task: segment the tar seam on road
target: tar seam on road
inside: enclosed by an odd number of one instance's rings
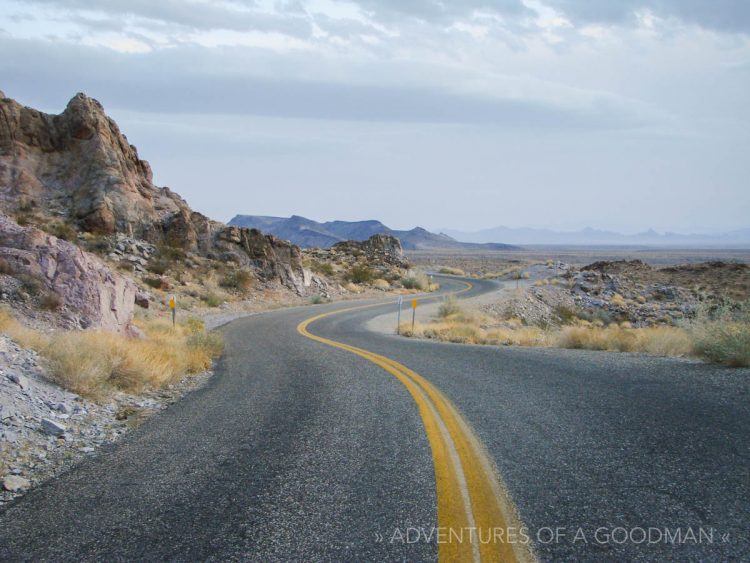
[[[353,353],[377,365],[398,379],[407,389],[416,403],[431,447],[437,490],[438,529],[444,532],[444,541],[438,541],[438,556],[440,561],[534,561],[531,546],[518,543],[507,543],[504,539],[510,530],[520,531],[522,525],[514,505],[498,476],[496,469],[477,436],[449,400],[425,378],[403,365],[385,356],[316,335],[307,330],[310,324],[323,318],[380,305],[375,304],[324,313],[305,320],[298,325],[297,330],[301,335],[321,343]],[[492,537],[492,541],[484,541],[485,534]],[[457,293],[470,290],[473,286],[467,283],[467,288]]]

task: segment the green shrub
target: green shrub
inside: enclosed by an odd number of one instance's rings
[[[324,275],[330,277],[335,274],[335,270],[332,264],[325,262],[313,261],[311,264],[311,268],[313,272]]]
[[[149,261],[146,267],[146,270],[152,273],[160,276],[165,274],[168,270],[170,266],[169,262],[163,259],[153,259]]]
[[[366,283],[372,280],[374,275],[371,269],[367,265],[361,264],[356,264],[347,272],[346,279],[353,283]]]
[[[160,278],[144,277],[143,282],[150,287],[157,289],[160,289],[162,285],[162,281]]]
[[[425,290],[429,289],[430,284],[429,280],[425,274],[420,272],[417,272],[412,275],[401,280],[402,286],[407,289]]]
[[[694,348],[697,354],[711,361],[733,367],[750,367],[750,300],[740,303],[726,303],[716,307],[705,306],[698,310],[694,319],[689,325],[694,341]]]
[[[186,257],[186,253],[184,249],[179,247],[168,245],[159,245],[157,249],[158,256],[162,259],[169,262],[180,261],[184,260]]]
[[[219,285],[224,288],[245,292],[251,287],[253,276],[246,270],[235,270],[225,275],[220,281]]]
[[[314,305],[319,304],[325,303],[326,302],[325,298],[321,295],[319,294],[315,294],[310,297],[310,303]]]
[[[77,239],[77,231],[73,227],[66,223],[59,221],[54,222],[45,227],[46,232],[60,239],[70,242],[75,242]]]
[[[207,306],[212,307],[217,307],[221,305],[223,301],[219,296],[213,293],[208,293],[202,297],[203,301],[205,302]]]
[[[17,278],[22,284],[23,289],[30,295],[35,296],[41,294],[44,288],[43,283],[39,279],[29,274],[23,273],[16,276]]]

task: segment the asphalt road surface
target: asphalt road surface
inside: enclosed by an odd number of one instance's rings
[[[417,341],[366,331],[366,321],[387,311],[393,304],[338,312],[298,326],[312,317],[353,307],[351,303],[282,310],[238,320],[222,328],[228,346],[210,382],[100,453],[0,510],[0,560],[171,560],[336,561],[525,559],[530,545],[540,560],[750,560],[750,373],[690,361],[611,353],[469,346]],[[464,297],[492,290],[490,282],[476,282]],[[465,289],[463,281],[443,278],[444,290]],[[492,524],[493,536],[481,535]]]

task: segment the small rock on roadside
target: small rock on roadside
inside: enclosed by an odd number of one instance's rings
[[[30,385],[28,378],[22,375],[13,373],[8,375],[8,379],[16,384],[24,390],[29,389]]]
[[[66,426],[55,421],[47,418],[43,418],[41,422],[42,424],[42,430],[46,433],[55,436],[60,436],[64,434],[66,430]]]
[[[3,480],[3,487],[6,491],[13,492],[18,492],[26,489],[30,487],[30,481],[22,477],[15,475],[6,475]]]

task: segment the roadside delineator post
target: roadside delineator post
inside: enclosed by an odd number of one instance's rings
[[[176,299],[174,295],[171,295],[169,301],[169,307],[171,311],[171,315],[173,324],[173,328],[175,326],[176,322]]]
[[[398,304],[397,325],[397,335],[400,335],[400,327],[401,309],[403,301],[403,296],[399,296],[397,303]]]
[[[412,337],[414,333],[415,324],[415,320],[417,305],[417,299],[412,299],[411,303],[412,311],[413,309],[412,324]]]

